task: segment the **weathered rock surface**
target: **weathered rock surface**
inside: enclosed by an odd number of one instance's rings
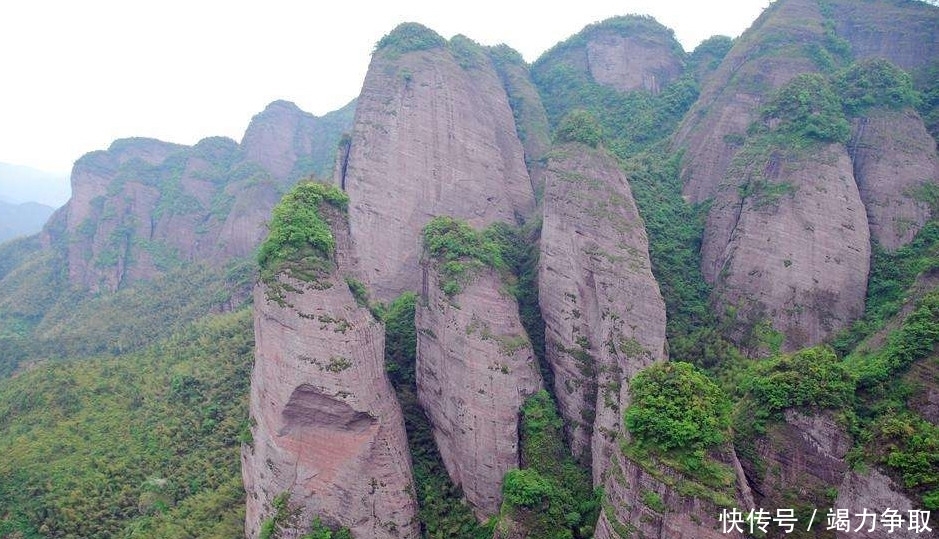
[[[489,58],[475,43],[459,36],[448,44],[426,28],[412,25],[442,44],[421,50],[400,51],[390,46],[375,51],[359,98],[345,174],[339,181],[350,194],[350,221],[364,280],[377,300],[389,300],[405,290],[420,289],[420,230],[433,216],[446,215],[461,218],[477,228],[498,221],[515,222],[530,214],[534,204],[533,190],[504,87]],[[399,26],[392,38],[405,31]]]
[[[828,144],[801,155],[788,155],[781,151],[736,167],[718,193],[709,215],[702,244],[702,266],[705,278],[716,284],[715,295],[723,313],[728,307],[736,310],[736,317],[745,326],[767,320],[786,337],[784,348],[790,350],[815,344],[832,335],[862,314],[869,266],[870,246],[867,218],[852,173],[852,167],[845,148],[838,144]]]
[[[852,55],[855,59],[884,58],[908,71],[915,71],[929,66],[939,55],[939,9],[925,2],[897,2],[883,1],[857,2],[850,0],[833,0],[826,11],[831,18],[836,34],[850,43]]]
[[[301,110],[294,103],[280,100],[271,103],[260,113],[254,116],[243,137],[241,143],[247,158],[259,164],[277,180],[291,181],[314,175],[320,178],[330,178],[336,153],[336,144],[341,134],[351,129],[355,106],[355,100],[335,112],[318,117]]]
[[[546,326],[546,358],[555,376],[555,393],[570,436],[573,455],[593,464],[594,483],[599,484],[608,467],[618,433],[622,431],[621,415],[629,401],[626,383],[637,371],[666,356],[665,331],[665,305],[650,266],[647,236],[626,179],[616,160],[602,148],[594,149],[573,142],[553,150],[547,165],[539,280],[539,301]]]
[[[673,31],[663,26],[650,17],[631,15],[611,18],[587,27],[573,38],[563,42],[547,53],[544,58],[549,58],[552,65],[562,65],[580,72],[593,81],[623,92],[641,90],[657,93],[681,75],[684,67],[684,51],[675,38]]]
[[[911,502],[891,479],[876,469],[872,468],[862,472],[848,470],[838,488],[838,496],[834,503],[835,508],[848,509],[852,515],[850,531],[838,530],[835,535],[840,539],[861,538],[881,538],[886,536],[905,539],[922,538],[926,532],[918,533],[910,528],[908,511],[922,509]],[[903,526],[888,534],[882,525],[878,526],[871,532],[869,519],[865,526],[861,526],[860,517],[855,517],[855,513],[860,513],[864,508],[880,517],[888,509],[894,509],[903,516]],[[930,525],[935,529],[935,524]]]
[[[550,128],[545,109],[537,89],[532,81],[528,67],[519,53],[505,45],[488,48],[487,52],[505,88],[515,121],[517,133],[523,145],[525,162],[528,168],[536,198],[540,198],[544,188],[544,167],[541,161],[551,147]]]
[[[249,538],[256,538],[262,521],[273,516],[272,501],[281,494],[288,494],[290,510],[300,511],[295,526],[282,532],[281,537],[301,537],[312,519],[319,516],[328,525],[348,527],[356,538],[418,537],[413,481],[402,413],[384,370],[384,330],[366,308],[357,305],[342,275],[344,258],[339,257],[341,267],[314,286],[280,276],[281,282],[298,290],[286,292],[283,305],[268,298],[266,285],[260,284],[254,289],[256,358],[252,379],[250,403],[253,443],[243,447],[242,466],[247,498],[246,532]],[[333,214],[331,226],[340,253],[350,249],[348,232]]]
[[[715,196],[750,125],[756,119],[758,107],[772,91],[782,86],[800,73],[817,71],[817,66],[807,57],[806,48],[809,43],[821,43],[824,39],[823,18],[817,0],[786,0],[772,3],[736,42],[719,67],[702,88],[699,99],[685,117],[674,138],[674,148],[685,151],[682,165],[683,193],[690,202],[697,203]]]
[[[855,531],[861,521],[857,515],[865,508],[880,515],[887,508],[898,509],[905,517],[912,504],[889,478],[873,468],[863,472],[851,470],[844,458],[855,443],[829,410],[809,414],[789,410],[785,413],[784,421],[770,426],[766,434],[755,441],[756,462],[742,461],[747,477],[750,481],[757,507],[767,508],[774,515],[776,508],[797,508],[806,513],[801,517],[808,519],[813,509],[818,510],[813,530],[816,536],[825,536],[826,520],[829,507],[849,510],[853,524],[850,533],[839,531],[834,535],[840,538],[855,537],[887,537],[884,529],[880,526],[875,533]],[[889,536],[906,537],[906,530],[899,530]],[[837,498],[832,498],[832,489],[837,489]]]
[[[254,118],[245,135],[243,145],[222,137],[206,138],[192,147],[141,138],[118,140],[106,151],[90,152],[77,161],[72,172],[72,197],[62,210],[64,216],[69,282],[76,287],[97,291],[114,291],[134,281],[149,280],[180,264],[195,262],[221,267],[227,260],[252,254],[266,232],[263,226],[284,189],[301,175],[311,173],[328,152],[331,157],[321,165],[330,171],[341,129],[351,124],[351,105],[324,118],[316,118],[283,101],[277,101]],[[46,246],[53,242],[47,233]]]
[[[751,494],[740,472],[737,486],[729,490],[735,493],[719,501],[715,498],[689,495],[689,479],[663,465],[658,465],[653,474],[617,451],[613,456],[608,477],[604,485],[604,497],[603,506],[595,533],[595,539],[657,538],[668,539],[708,539],[731,538],[742,539],[745,535],[729,528],[725,534],[723,525],[719,520],[724,504],[730,503],[737,508],[754,508]],[[740,465],[732,449],[727,448],[720,456],[720,460],[738,469]]]
[[[886,249],[893,250],[909,242],[930,217],[930,206],[918,194],[925,185],[939,183],[939,158],[936,151],[936,143],[926,130],[921,118],[912,110],[895,111],[887,110],[876,110],[854,121],[853,136],[849,144],[857,184],[868,215],[871,239]]]
[[[465,496],[480,519],[498,514],[502,498],[501,487],[504,473],[519,466],[519,412],[524,399],[541,388],[542,382],[531,345],[519,319],[516,300],[505,291],[501,277],[494,270],[484,269],[456,295],[448,298],[441,289],[436,267],[428,262],[424,272],[423,293],[416,310],[417,344],[417,377],[418,397],[433,426],[434,436],[448,472],[455,484],[462,487]]]

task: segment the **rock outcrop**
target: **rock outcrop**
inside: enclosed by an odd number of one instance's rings
[[[355,106],[354,100],[342,108],[319,118],[302,110],[293,103],[280,100],[271,103],[260,113],[254,116],[240,142],[247,158],[259,164],[276,179],[282,181],[292,181],[312,175],[321,178],[330,178],[336,153],[336,144],[342,134],[351,129]]]
[[[497,221],[516,222],[530,214],[534,204],[533,191],[506,92],[492,62],[478,45],[458,35],[449,43],[422,26],[406,22],[383,39],[373,56],[358,102],[344,177],[339,180],[351,197],[350,220],[363,279],[377,300],[388,301],[403,291],[420,289],[420,230],[433,216],[448,215],[464,219],[477,228]]]
[[[817,0],[786,0],[772,3],[744,34],[737,39],[717,70],[702,88],[699,99],[685,117],[674,138],[674,149],[684,151],[682,167],[683,193],[690,202],[699,203],[714,196],[725,177],[750,125],[757,117],[757,110],[768,94],[801,73],[813,72],[819,69],[806,54],[807,44],[824,42],[823,18]]]
[[[536,198],[541,198],[544,187],[544,169],[542,160],[550,148],[551,144],[550,129],[545,109],[538,91],[531,79],[529,69],[521,55],[516,51],[505,45],[488,48],[487,52],[505,88],[515,121],[517,133],[523,145],[525,162],[528,168]]]
[[[850,533],[839,531],[834,535],[839,538],[858,537],[885,537],[884,529],[879,526],[875,533],[858,530],[860,522],[856,515],[864,508],[880,516],[886,508],[898,509],[905,517],[907,510],[914,509],[911,502],[890,479],[875,468],[864,471],[851,470],[845,459],[854,442],[843,426],[839,424],[831,410],[806,413],[790,410],[785,412],[783,421],[770,425],[765,434],[754,441],[753,451],[754,459],[742,462],[747,477],[751,483],[757,507],[769,508],[775,514],[775,508],[793,508],[799,517],[807,522],[814,509],[818,509],[815,524],[816,537],[823,530],[828,508],[848,509],[854,522]],[[889,536],[908,537],[906,529],[898,529]]]
[[[243,447],[243,476],[248,497],[246,525],[247,537],[256,538],[263,521],[273,517],[275,497],[287,495],[287,509],[295,515],[288,530],[281,530],[281,537],[301,537],[316,516],[328,525],[349,528],[355,537],[386,538],[418,538],[415,497],[402,413],[384,370],[384,328],[365,307],[358,306],[344,279],[345,260],[351,246],[344,216],[330,209],[330,226],[336,239],[339,265],[313,283],[294,280],[284,274],[278,275],[279,301],[271,300],[272,288],[262,283],[254,289],[256,358],[252,379],[250,404],[253,443]]]
[[[467,500],[481,519],[498,514],[502,498],[501,487],[504,473],[519,466],[519,410],[525,398],[539,390],[542,384],[532,347],[519,319],[517,301],[504,290],[505,286],[499,273],[491,269],[482,269],[451,298],[440,288],[441,279],[435,264],[429,261],[424,266],[423,293],[416,310],[417,344],[417,377],[418,397],[433,426],[434,437],[448,472],[456,485],[461,486]]]
[[[853,137],[849,143],[855,177],[868,217],[871,239],[886,249],[893,250],[910,242],[930,217],[930,207],[922,198],[924,186],[939,183],[939,155],[936,151],[936,143],[926,130],[921,118],[912,110],[900,110],[878,109],[854,120]]]
[[[319,166],[329,172],[342,129],[351,123],[351,106],[318,119],[281,100],[254,118],[245,135],[243,145],[222,137],[206,138],[192,147],[140,138],[115,141],[108,150],[92,152],[77,160],[72,173],[72,198],[61,211],[64,215],[69,283],[93,291],[115,291],[132,282],[152,279],[178,265],[194,262],[220,267],[233,258],[251,255],[265,234],[263,226],[286,187],[303,175],[312,172],[328,151],[330,158]]]
[[[571,142],[552,150],[547,166],[539,277],[539,300],[546,326],[546,358],[554,374],[555,391],[575,456],[593,465],[594,483],[600,484],[616,446],[617,435],[622,431],[621,416],[628,403],[628,381],[637,371],[666,356],[665,331],[665,305],[650,266],[647,236],[626,179],[616,160],[603,149]]]
[[[885,1],[857,2],[850,0],[831,0],[826,10],[836,34],[850,44],[852,54],[855,59],[884,58],[912,73],[927,67],[939,56],[939,10],[925,2],[895,2]]]
[[[680,76],[684,68],[684,51],[675,38],[673,32],[650,17],[632,15],[611,18],[587,27],[574,37],[554,47],[537,63],[541,64],[548,57],[552,66],[563,65],[580,73],[585,77],[597,83],[622,92],[644,90],[655,94]]]
[[[853,178],[851,163],[843,144],[821,144],[809,154],[795,156],[780,152],[741,165],[728,175],[730,179],[718,192],[708,218],[702,245],[702,266],[705,278],[715,283],[715,300],[724,312],[729,308],[744,327],[768,321],[786,337],[784,349],[791,350],[819,343],[860,316],[863,310],[870,256],[870,243],[866,213]]]
[[[624,539],[628,537],[682,539],[714,539],[727,538],[742,539],[745,535],[723,525],[719,520],[722,510],[728,507],[755,508],[752,496],[740,471],[736,484],[725,487],[726,493],[720,493],[704,488],[662,464],[658,464],[653,468],[644,468],[617,450],[611,461],[609,477],[604,486],[604,498],[601,514],[594,534],[595,539]],[[724,448],[715,456],[726,465],[739,470],[740,465],[732,448]],[[688,492],[698,492],[694,496]]]

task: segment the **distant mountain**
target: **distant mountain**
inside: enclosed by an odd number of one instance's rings
[[[6,163],[0,163],[0,201],[15,204],[30,202],[36,202],[56,209],[66,203],[70,195],[70,183],[67,174],[53,173],[18,165]]]
[[[11,204],[0,200],[0,243],[17,237],[30,235],[39,232],[45,223],[55,210],[55,208],[35,202],[28,202],[20,204]]]

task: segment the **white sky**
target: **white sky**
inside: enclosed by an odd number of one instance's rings
[[[715,2],[692,0],[579,0],[553,3],[481,0],[458,2],[411,0],[394,1],[204,0],[3,0],[0,11],[0,161],[56,172],[69,172],[72,163],[86,152],[107,148],[115,138],[145,136],[190,145],[207,136],[224,135],[239,141],[251,117],[275,99],[285,99],[318,116],[340,107],[358,94],[374,44],[401,21],[418,21],[448,38],[459,32],[487,46],[506,42],[531,62],[543,52],[593,22],[617,15],[648,14],[672,29],[687,51],[711,35],[737,36],[753,22],[770,0],[735,0]]]

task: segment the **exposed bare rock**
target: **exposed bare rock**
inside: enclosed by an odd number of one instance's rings
[[[653,473],[616,451],[611,462],[610,472],[604,486],[604,502],[594,537],[598,539],[654,538],[671,539],[708,539],[731,538],[742,539],[745,535],[728,527],[726,534],[719,517],[728,504],[738,508],[753,508],[753,500],[744,481],[739,481],[738,486],[728,489],[733,493],[728,497],[693,484],[689,479],[661,464],[657,464]],[[719,455],[727,464],[740,468],[732,449],[724,449],[725,454]],[[692,491],[709,492],[709,495],[689,495]]]
[[[836,33],[850,44],[853,56],[857,59],[884,58],[908,71],[913,71],[926,67],[939,56],[939,8],[926,2],[893,2],[884,0],[861,2],[849,0],[832,0],[828,6],[827,13],[832,19]]]
[[[673,32],[650,17],[631,15],[611,18],[587,27],[574,37],[556,46],[545,54],[539,63],[548,58],[553,66],[561,65],[582,73],[586,77],[600,84],[623,92],[641,90],[657,93],[681,75],[684,67],[684,51],[675,38]]]
[[[756,457],[751,460],[743,459],[742,464],[752,489],[757,507],[767,508],[774,516],[777,508],[799,509],[801,518],[809,519],[813,508],[823,513],[834,501],[830,496],[830,488],[841,483],[849,469],[844,459],[854,443],[844,428],[839,425],[831,412],[821,412],[810,415],[790,410],[784,414],[784,421],[768,426],[765,435],[754,440],[753,453]],[[815,520],[822,520],[825,515],[818,515]]]
[[[254,292],[256,353],[250,396],[253,443],[243,447],[243,477],[248,495],[246,529],[248,537],[255,538],[263,520],[272,516],[272,502],[279,494],[289,494],[290,508],[300,512],[295,524],[280,537],[301,537],[312,519],[319,516],[326,524],[348,527],[355,537],[384,538],[418,538],[413,482],[402,413],[385,373],[383,360],[384,328],[365,308],[358,306],[342,276],[341,268],[312,284],[279,276],[280,283],[297,290],[286,290],[282,303],[271,301],[267,286],[259,283]],[[334,211],[330,222],[340,253],[350,248],[348,233]]]
[[[272,102],[260,113],[254,116],[243,137],[241,143],[248,159],[259,164],[275,178],[282,181],[295,180],[314,174],[318,177],[327,178],[332,170],[336,152],[336,143],[342,133],[351,129],[355,105],[354,101],[342,108],[320,118],[301,110],[293,103],[281,100]]]
[[[744,326],[767,320],[786,336],[785,349],[790,350],[815,344],[832,335],[862,314],[869,266],[870,246],[866,213],[852,175],[852,166],[844,147],[839,144],[828,144],[801,155],[789,155],[780,151],[748,163],[739,163],[719,191],[709,214],[702,246],[702,267],[706,279],[716,284],[715,292],[723,312],[730,306]]]
[[[391,41],[409,28],[416,28],[438,45],[419,50],[400,50],[390,45],[375,51],[357,106],[355,124],[344,177],[340,180],[351,197],[350,218],[363,278],[377,300],[389,300],[405,290],[419,290],[420,230],[435,215],[449,215],[464,219],[476,227],[499,221],[516,222],[529,214],[534,204],[533,192],[505,89],[489,58],[475,43],[459,36],[448,44],[430,30],[413,24],[404,25],[388,36]]]
[[[872,240],[888,250],[894,250],[910,241],[930,217],[930,207],[917,196],[924,185],[939,183],[939,158],[936,151],[936,143],[926,130],[921,118],[912,110],[895,111],[878,110],[855,120],[853,137],[849,145],[854,167],[854,173],[861,196],[866,208]]]
[[[525,160],[532,182],[536,197],[540,199],[544,188],[544,167],[541,161],[551,147],[550,129],[543,103],[537,89],[532,82],[527,64],[519,53],[505,45],[488,48],[488,53],[505,87],[515,120],[516,128],[524,149]]]
[[[840,530],[835,533],[839,539],[862,538],[881,538],[887,536],[886,529],[881,525],[870,531],[869,521],[862,527],[859,517],[853,516],[864,508],[880,517],[888,509],[897,510],[903,517],[903,526],[892,531],[888,537],[905,539],[922,538],[924,533],[909,529],[908,511],[912,509],[922,509],[913,504],[900,490],[891,479],[876,469],[871,468],[863,472],[849,470],[838,488],[838,496],[833,505],[837,508],[849,509],[852,516],[850,531]]]
[[[546,327],[546,355],[555,377],[555,393],[567,425],[574,455],[593,465],[594,482],[598,484],[609,464],[617,435],[622,429],[620,416],[628,403],[627,381],[639,370],[665,357],[665,305],[650,266],[646,233],[632,197],[628,183],[616,160],[603,149],[592,149],[577,142],[554,149],[548,161],[540,260],[539,298]]]
[[[497,515],[501,502],[501,487],[504,473],[519,466],[519,412],[524,399],[540,389],[542,384],[531,345],[519,319],[516,300],[505,291],[501,277],[495,270],[483,269],[453,297],[448,297],[441,289],[437,268],[429,262],[424,269],[423,295],[416,312],[417,339],[417,377],[418,397],[433,426],[434,436],[448,472],[456,485],[461,486],[468,501],[479,518]]]
[[[748,127],[756,118],[756,111],[767,95],[801,73],[817,71],[817,66],[807,57],[806,48],[810,43],[823,43],[824,37],[823,18],[817,0],[787,0],[772,3],[736,42],[714,74],[710,76],[702,89],[698,100],[686,116],[674,138],[674,147],[685,151],[682,165],[683,193],[691,203],[701,202],[714,196],[725,177],[735,155],[740,148]]]
[[[774,514],[776,508],[796,508],[806,512],[801,516],[807,520],[814,508],[818,510],[813,528],[818,537],[826,527],[828,508],[848,509],[853,523],[850,534],[839,530],[834,536],[841,538],[856,537],[887,537],[884,528],[879,526],[875,534],[855,530],[861,521],[855,515],[865,508],[880,516],[886,508],[898,509],[905,518],[912,504],[891,480],[876,469],[861,472],[849,469],[845,457],[853,445],[853,441],[844,428],[838,424],[833,413],[828,411],[807,414],[790,410],[785,413],[783,421],[768,427],[766,435],[755,440],[756,462],[744,461],[743,465],[751,482],[758,507],[769,508]],[[913,537],[898,529],[890,537]],[[832,496],[833,488],[837,490],[836,498]]]

